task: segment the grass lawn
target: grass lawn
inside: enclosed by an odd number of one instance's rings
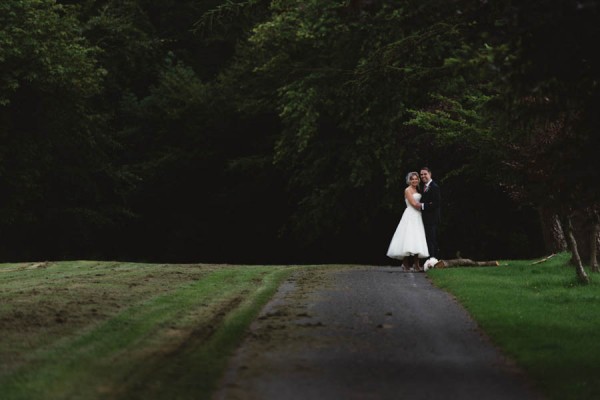
[[[544,263],[533,265],[531,261],[502,261],[500,267],[462,268],[431,270],[427,273],[436,285],[449,291],[461,302],[495,343],[521,366],[533,380],[535,385],[550,399],[599,399],[600,393],[600,276],[590,275],[592,283],[586,286],[579,285],[576,281],[574,269],[567,266],[570,254],[560,254]]]
[[[0,399],[146,399],[209,398],[226,366],[227,359],[240,342],[247,327],[284,279],[295,271],[319,267],[273,266],[139,264],[116,262],[75,261],[67,262],[0,264]],[[600,398],[600,297],[600,277],[592,275],[592,285],[577,285],[574,269],[566,266],[570,255],[561,254],[542,264],[532,265],[532,261],[508,261],[496,268],[452,268],[427,272],[435,284],[453,293],[470,312],[496,344],[523,367],[539,389],[553,399],[591,399]]]
[[[279,285],[297,267],[267,266],[167,265],[108,262],[76,261],[69,262],[0,264],[0,398],[5,399],[99,399],[208,398],[226,366],[227,358],[239,343],[244,331]]]

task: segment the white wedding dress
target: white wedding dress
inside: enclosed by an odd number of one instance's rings
[[[387,256],[396,259],[402,259],[407,256],[411,256],[418,255],[419,258],[425,258],[429,257],[428,249],[425,234],[421,213],[422,212],[412,207],[406,198],[405,201],[407,207],[403,214],[399,224],[395,232],[388,249]],[[414,193],[413,197],[418,203],[421,198],[421,193]]]

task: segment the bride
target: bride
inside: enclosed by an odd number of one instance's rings
[[[429,256],[423,223],[421,215],[421,195],[418,190],[420,180],[418,172],[409,172],[406,178],[406,182],[408,186],[405,190],[404,195],[407,208],[404,212],[392,239],[388,249],[387,256],[396,259],[402,259],[405,271],[412,267],[418,271],[423,271],[419,265],[419,258],[428,258]]]

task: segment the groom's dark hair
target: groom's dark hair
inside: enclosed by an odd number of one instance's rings
[[[420,171],[425,170],[429,172],[431,175],[431,171],[430,168],[426,167],[422,167],[420,170]]]

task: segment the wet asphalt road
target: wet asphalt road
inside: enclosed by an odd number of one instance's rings
[[[449,294],[432,286],[423,273],[407,273],[393,267],[366,267],[341,270],[324,270],[295,277],[283,285],[252,326],[250,335],[235,355],[215,399],[474,399],[539,399],[516,368],[510,365],[482,334],[463,308]]]

